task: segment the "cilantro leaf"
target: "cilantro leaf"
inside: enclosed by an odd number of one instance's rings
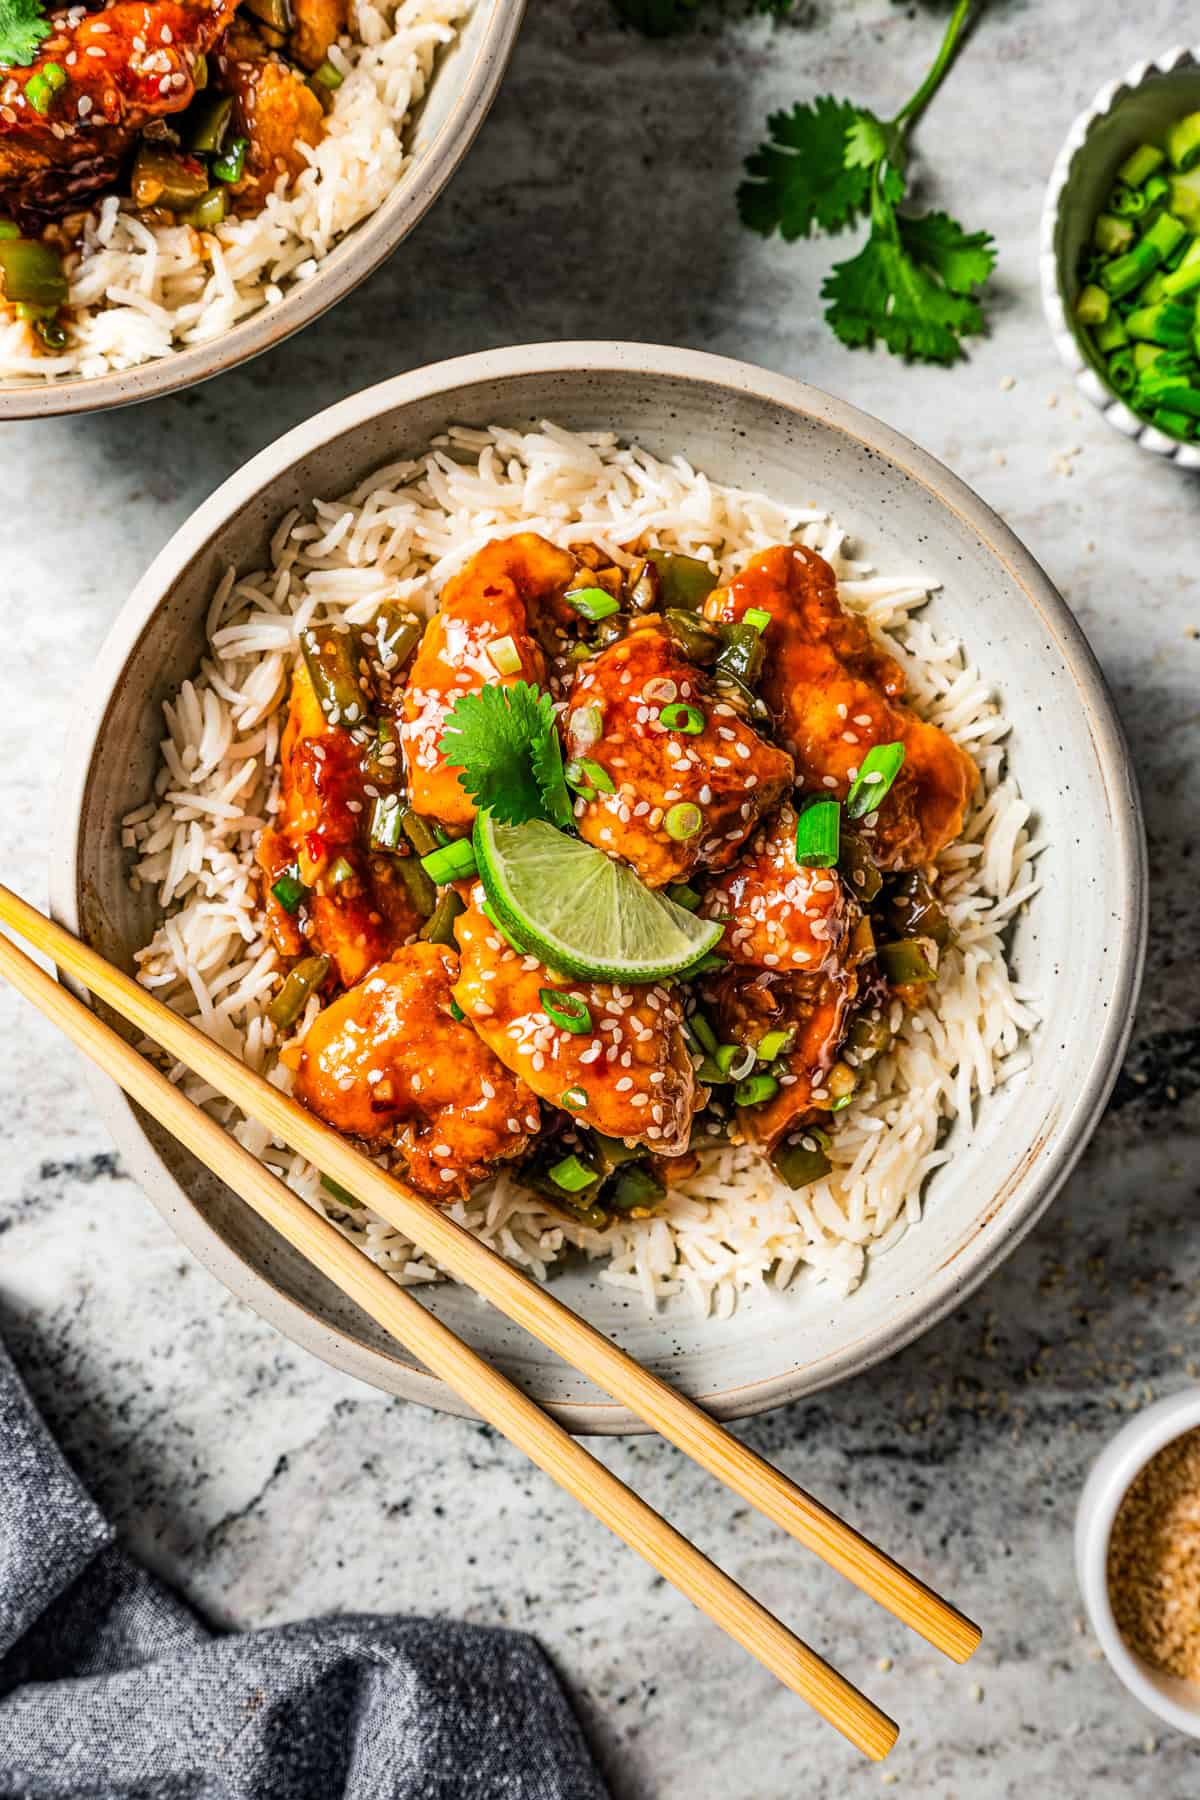
[[[983,330],[982,314],[970,291],[985,281],[995,261],[988,233],[968,234],[944,213],[911,218],[896,213],[884,202],[879,205],[868,241],[856,257],[835,265],[822,289],[827,321],[843,343],[855,348],[882,340],[892,353],[916,360],[949,364],[964,355],[960,337]]]
[[[551,697],[523,680],[508,687],[491,687],[461,696],[447,717],[439,746],[450,767],[460,769],[459,783],[481,808],[488,808],[502,823],[519,824],[531,819],[546,819],[564,830],[572,823],[573,813],[565,782],[557,731],[557,717]]]
[[[767,237],[777,229],[786,241],[808,236],[814,227],[831,232],[840,231],[865,209],[871,192],[871,168],[860,163],[847,165],[847,135],[868,117],[850,102],[827,95],[770,116],[767,124],[772,137],[746,160],[747,179],[738,189],[739,214],[744,224]]]
[[[43,16],[39,0],[0,0],[0,67],[27,67],[35,61],[38,46],[51,32],[51,25]]]

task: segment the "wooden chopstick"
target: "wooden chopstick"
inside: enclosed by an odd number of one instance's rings
[[[0,884],[0,919],[51,956],[118,1012],[392,1224],[457,1279],[471,1287],[623,1403],[739,1495],[955,1661],[964,1662],[979,1645],[981,1629],[940,1596],[729,1433],[699,1407],[645,1369],[538,1284],[507,1262],[416,1191],[384,1172],[330,1128],[215,1043],[79,940]]]
[[[882,1761],[899,1736],[895,1723],[588,1452],[584,1446],[460,1339],[188,1098],[138,1052],[5,937],[0,934],[0,973],[70,1037],[73,1042],[247,1203],[267,1223],[519,1448],[734,1639],[870,1758]]]

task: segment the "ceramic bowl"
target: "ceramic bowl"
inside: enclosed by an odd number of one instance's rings
[[[1108,1588],[1107,1565],[1110,1536],[1120,1506],[1133,1481],[1154,1456],[1177,1437],[1200,1426],[1200,1388],[1193,1387],[1156,1403],[1136,1415],[1105,1448],[1089,1473],[1078,1506],[1075,1534],[1076,1575],[1090,1624],[1111,1667],[1132,1694],[1163,1721],[1194,1737],[1200,1737],[1200,1683],[1173,1677],[1154,1668],[1126,1645],[1116,1625]]]
[[[1130,1025],[1143,951],[1145,870],[1138,802],[1120,729],[1098,667],[1072,615],[1035,562],[994,514],[955,477],[893,430],[812,388],[733,361],[675,348],[583,342],[492,351],[402,375],[321,413],[251,461],[201,506],[156,560],[127,603],[85,685],[57,812],[51,894],[56,915],[125,967],[153,930],[152,898],[130,892],[118,821],[150,792],[161,728],[161,700],[199,665],[208,597],[227,565],[262,567],[271,529],[291,506],[344,491],[381,463],[416,454],[451,424],[556,420],[573,429],[613,429],[662,457],[681,452],[715,479],[830,508],[880,568],[920,565],[945,581],[929,608],[936,627],[964,638],[1012,717],[1011,759],[1049,846],[1039,863],[1043,891],[1014,923],[1013,954],[1021,981],[1040,996],[1045,1023],[1031,1045],[1032,1065],[981,1106],[973,1133],[955,1127],[952,1158],[929,1183],[925,1220],[876,1262],[849,1300],[805,1278],[786,1293],[759,1292],[725,1319],[700,1319],[681,1305],[655,1315],[578,1265],[555,1277],[555,1292],[639,1358],[725,1416],[747,1415],[863,1371],[944,1316],[1003,1259],[1044,1209],[1079,1156],[1114,1081]],[[225,1283],[296,1340],[379,1387],[457,1411],[459,1404],[98,1076],[93,1090],[129,1169],[186,1242]],[[425,1291],[426,1303],[576,1430],[635,1430],[631,1417],[468,1293],[448,1285]]]
[[[458,35],[440,56],[427,93],[407,126],[413,159],[390,198],[335,245],[310,280],[290,286],[280,304],[260,309],[220,336],[124,371],[58,381],[0,380],[0,421],[104,410],[189,388],[263,353],[321,315],[365,280],[417,225],[454,174],[493,103],[519,31],[526,0],[476,0]]]
[[[1072,125],[1051,173],[1043,208],[1040,249],[1040,272],[1043,306],[1059,355],[1086,397],[1116,429],[1146,449],[1187,469],[1200,469],[1200,444],[1183,444],[1140,418],[1108,386],[1100,361],[1074,323],[1074,305],[1080,286],[1077,269],[1080,255],[1121,162],[1138,143],[1159,138],[1170,120],[1200,107],[1200,48],[1176,47],[1151,60],[1139,62],[1118,79],[1108,83]]]

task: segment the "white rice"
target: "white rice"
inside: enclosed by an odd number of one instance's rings
[[[985,681],[956,642],[939,637],[915,614],[937,582],[920,569],[881,577],[847,556],[844,533],[825,515],[716,485],[678,456],[665,464],[603,432],[571,434],[546,421],[537,432],[455,430],[421,459],[379,470],[348,496],[288,515],[274,533],[270,568],[221,580],[207,618],[209,657],[164,709],[167,727],[154,797],[124,821],[136,884],[153,884],[164,917],[139,960],[141,981],[282,1087],[290,1085],[262,1008],[276,981],[276,959],[264,935],[254,875],[254,840],[277,800],[275,775],[281,718],[299,630],[315,615],[365,622],[383,599],[402,599],[429,613],[445,580],[491,537],[531,528],[563,545],[596,542],[621,563],[636,540],[716,560],[726,576],[762,547],[790,539],[820,550],[836,568],[843,602],[860,613],[906,671],[914,704],[967,748],[981,771],[980,791],[962,838],[941,856],[941,895],[958,937],[923,1008],[906,1017],[896,1005],[897,1038],[840,1117],[829,1178],[793,1193],[749,1147],[717,1147],[651,1220],[619,1222],[603,1233],[568,1223],[505,1173],[451,1212],[511,1259],[543,1276],[571,1245],[602,1260],[601,1280],[640,1294],[648,1306],[675,1295],[724,1315],[744,1288],[788,1285],[802,1268],[848,1293],[863,1276],[868,1251],[889,1248],[921,1216],[923,1184],[951,1152],[943,1141],[949,1121],[969,1133],[974,1103],[1028,1063],[1024,1041],[1037,1016],[1007,966],[1003,933],[1036,889],[1028,808],[1004,765],[1006,724]],[[438,1279],[438,1271],[382,1220],[365,1211],[350,1215],[323,1194],[316,1170],[240,1117],[233,1132],[404,1284]],[[186,1092],[207,1103],[213,1096],[180,1069]]]
[[[341,236],[375,211],[400,182],[412,160],[403,140],[407,118],[426,91],[438,52],[454,37],[471,0],[350,0],[350,34],[330,49],[329,58],[344,75],[318,145],[299,147],[308,164],[290,188],[270,194],[256,217],[230,218],[208,233],[183,225],[146,225],[115,195],[106,196],[87,217],[81,254],[69,270],[70,344],[60,355],[38,354],[30,329],[0,303],[0,377],[93,377],[167,355],[174,348],[210,341],[262,307],[279,305],[289,287],[309,279]]]

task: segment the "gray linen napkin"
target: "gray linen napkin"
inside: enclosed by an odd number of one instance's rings
[[[184,1603],[116,1548],[113,1530],[70,1471],[0,1343],[0,1800],[426,1800],[607,1800],[577,1725],[545,1655],[529,1636],[451,1623],[359,1615],[236,1634],[215,1635]]]

